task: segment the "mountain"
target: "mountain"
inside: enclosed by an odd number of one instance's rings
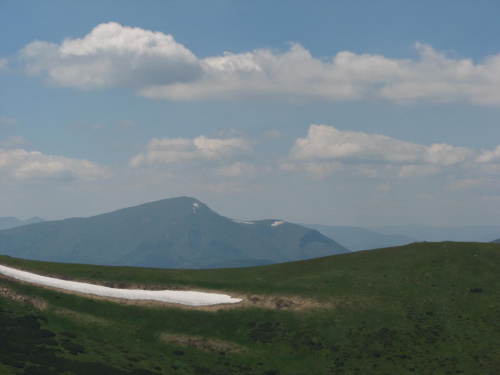
[[[125,303],[121,301],[67,293],[24,283],[0,276],[0,374],[134,375],[173,374],[177,375],[224,374],[258,375],[351,374],[498,374],[500,367],[498,351],[500,340],[499,310],[500,268],[500,245],[480,243],[433,243],[425,242],[394,248],[358,252],[303,261],[238,269],[182,270],[100,266],[30,261],[0,256],[0,264],[58,278],[123,288],[199,290],[226,294],[245,300],[238,305],[189,308],[150,302]]]
[[[326,236],[334,239],[339,243],[352,251],[368,250],[373,249],[400,246],[416,242],[416,239],[406,236],[400,235],[382,234],[365,228],[349,226],[331,226],[315,224],[302,224],[305,226],[317,230]]]
[[[391,226],[388,226],[369,228],[383,234],[401,235],[414,238],[419,241],[439,242],[444,241],[469,242],[489,242],[498,237],[500,232],[500,226],[475,226],[453,227],[434,227],[422,225],[395,225]]]
[[[33,217],[27,220],[21,220],[15,217],[0,217],[0,230],[21,226],[29,224],[41,222],[45,221],[45,220],[39,217]]]
[[[489,243],[500,243],[500,238],[495,240],[494,240]]]
[[[170,268],[215,268],[252,266],[306,259],[350,252],[345,248],[315,230],[298,225],[276,220],[265,220],[249,222],[234,220],[218,215],[203,203],[193,198],[181,197],[158,201],[87,218],[75,218],[57,221],[49,221],[0,231],[0,254],[38,260],[109,265],[122,265]]]

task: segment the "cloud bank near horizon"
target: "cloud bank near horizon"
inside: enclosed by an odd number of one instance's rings
[[[266,100],[273,99],[294,102],[360,100],[364,99],[388,101],[399,104],[427,102],[440,103],[459,102],[495,106],[500,105],[500,53],[490,56],[479,62],[434,50],[432,46],[417,42],[414,46],[417,59],[396,59],[374,54],[358,54],[348,51],[341,51],[328,58],[315,58],[305,47],[297,43],[291,43],[288,50],[281,52],[270,49],[261,49],[240,53],[226,52],[222,55],[199,58],[186,47],[176,41],[172,35],[125,26],[112,22],[98,25],[83,38],[66,39],[59,44],[34,40],[18,53],[28,75],[41,76],[47,85],[88,90],[115,88],[128,88],[147,98],[167,100]]]

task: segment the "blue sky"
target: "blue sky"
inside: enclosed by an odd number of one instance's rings
[[[295,222],[371,226],[394,224],[469,225],[500,224],[500,44],[499,3],[495,1],[381,1],[328,1],[306,2],[274,1],[0,1],[0,216],[30,217],[36,215],[49,219],[88,216],[140,203],[182,195],[195,196],[221,214],[239,219],[277,218]]]

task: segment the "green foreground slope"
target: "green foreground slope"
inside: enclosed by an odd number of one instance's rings
[[[291,263],[244,269],[198,270],[172,270],[47,263],[0,257],[1,264],[68,279],[86,280],[110,285],[191,288],[222,291],[235,295],[309,301],[303,308],[295,309],[286,304],[279,309],[247,305],[225,309],[191,309],[154,305],[128,305],[49,290],[0,278],[0,373],[11,374],[265,374],[430,374],[464,373],[500,374],[500,361],[497,350],[500,345],[500,244],[446,243],[415,243],[402,247],[354,253]]]

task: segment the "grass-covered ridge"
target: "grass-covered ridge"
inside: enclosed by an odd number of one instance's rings
[[[2,315],[9,318],[44,315],[39,328],[54,333],[52,347],[45,342],[30,343],[30,347],[54,349],[53,356],[61,361],[77,361],[90,366],[107,366],[123,373],[142,373],[271,374],[378,374],[411,373],[420,374],[471,373],[500,374],[500,363],[496,350],[500,345],[500,272],[500,244],[442,243],[421,243],[400,247],[255,268],[207,270],[174,270],[81,265],[35,262],[0,256],[1,264],[53,276],[121,286],[177,287],[220,291],[242,295],[299,297],[321,302],[318,306],[299,310],[251,307],[213,310],[189,310],[166,306],[121,305],[113,302],[83,297],[0,279]],[[36,362],[34,357],[30,371],[52,368],[55,374],[58,366]],[[0,369],[7,373],[31,373],[4,363]],[[22,351],[12,358],[30,354]],[[0,332],[8,332],[3,324]]]

